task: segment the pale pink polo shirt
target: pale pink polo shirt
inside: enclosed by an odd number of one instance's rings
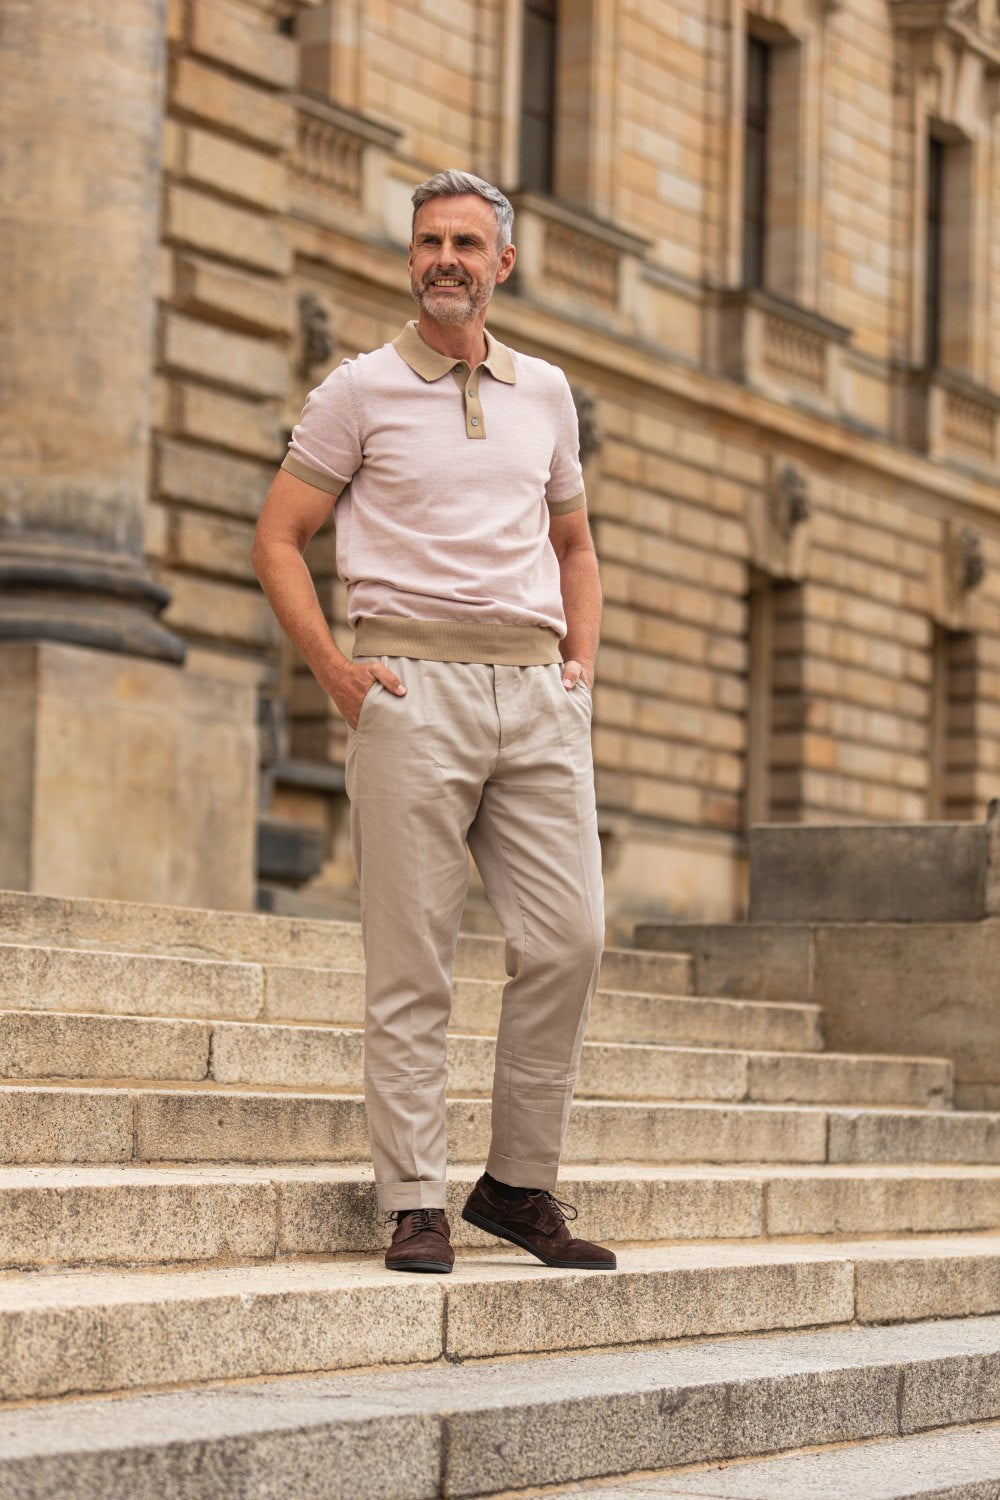
[[[510,350],[487,333],[487,360],[475,369],[429,348],[412,321],[394,341],[342,364],[310,393],[283,464],[293,475],[335,496],[337,569],[347,588],[349,622],[359,628],[355,654],[412,656],[528,665],[559,660],[558,641],[566,632],[557,560],[549,539],[549,518],[585,505],[575,405],[564,373],[545,361]]]

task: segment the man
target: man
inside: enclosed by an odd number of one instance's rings
[[[465,1204],[462,1217],[560,1267],[614,1268],[612,1252],[570,1236],[554,1187],[603,940],[603,901],[590,743],[591,698],[601,604],[597,565],[586,517],[574,405],[564,374],[545,362],[509,350],[484,330],[492,290],[514,269],[513,210],[502,192],[476,177],[450,169],[416,188],[408,271],[419,317],[383,348],[340,365],[311,393],[261,514],[254,546],[254,566],[279,620],[348,723],[347,781],[366,961],[365,1096],[379,1207],[397,1221],[385,1265],[403,1271],[450,1271],[454,1260],[445,1208],[445,1084],[451,972],[472,853],[507,939],[507,967],[494,1074],[491,1145],[485,1171]],[[336,503],[338,565],[356,635],[352,662],[333,643],[301,553]]]

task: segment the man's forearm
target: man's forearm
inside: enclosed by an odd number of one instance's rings
[[[597,559],[592,547],[573,548],[560,561],[560,585],[568,632],[560,645],[564,661],[576,660],[584,667],[588,683],[593,681],[599,639],[602,604],[602,598]]]
[[[321,685],[329,693],[351,664],[334,640],[316,594],[314,583],[302,555],[292,542],[273,540],[264,547],[254,547],[253,564],[262,587],[279,622]]]

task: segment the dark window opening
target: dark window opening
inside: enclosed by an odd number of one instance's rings
[[[927,195],[925,293],[925,363],[930,369],[940,364],[942,317],[944,261],[943,257],[944,235],[945,143],[931,136],[929,140]]]
[[[766,235],[767,231],[767,163],[768,151],[770,46],[751,35],[747,42],[747,61],[743,201],[743,285],[750,287],[762,287],[764,280]]]
[[[521,187],[544,193],[552,193],[554,172],[556,36],[558,20],[557,0],[526,0],[524,9],[519,173]]]

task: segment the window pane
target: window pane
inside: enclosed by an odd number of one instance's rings
[[[941,342],[943,255],[943,199],[946,150],[943,142],[930,137],[928,155],[925,285],[925,362],[931,368],[939,363]]]
[[[743,260],[743,282],[749,286],[760,286],[763,281],[765,256],[768,136],[768,92],[770,53],[768,46],[754,37],[748,37],[747,48],[746,112],[744,123]]]
[[[543,192],[552,190],[555,88],[556,10],[554,0],[527,0],[524,13],[520,150],[520,186]]]

